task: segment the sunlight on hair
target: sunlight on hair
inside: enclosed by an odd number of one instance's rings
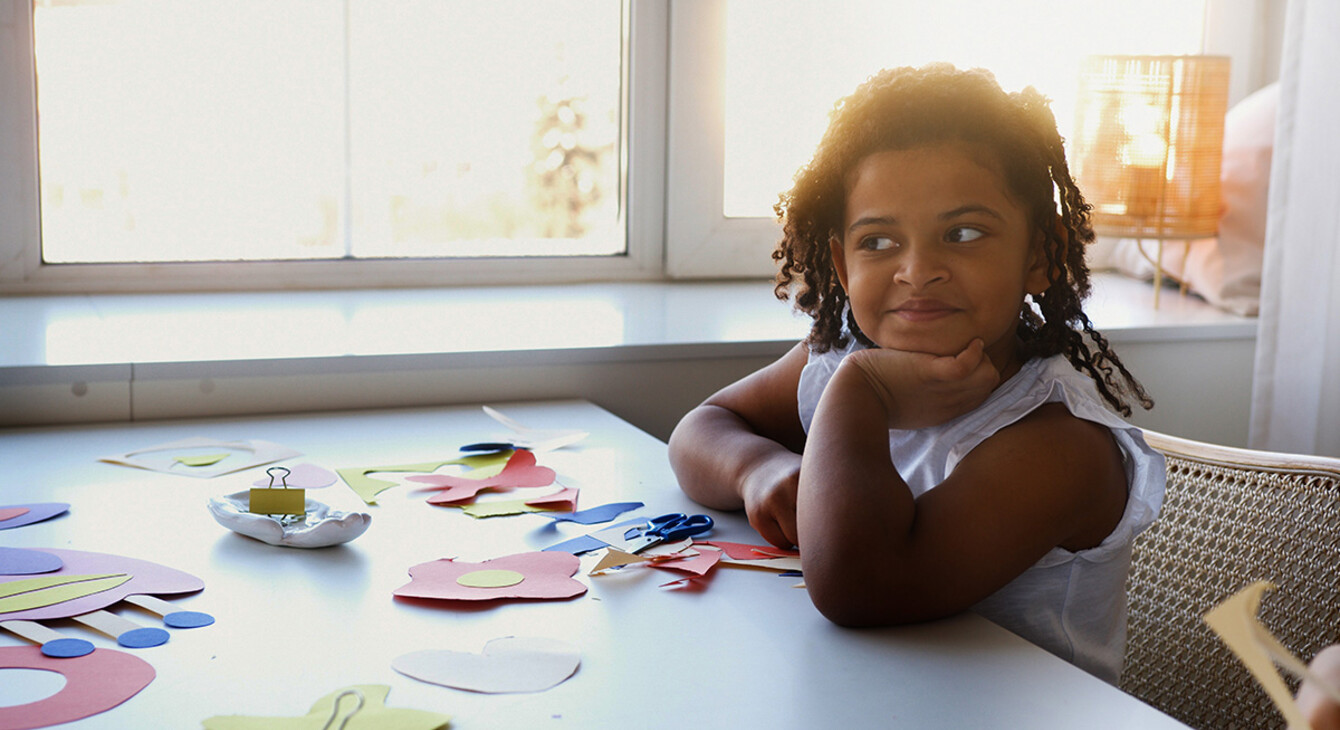
[[[727,8],[725,190],[722,212],[728,217],[772,217],[772,206],[813,150],[826,127],[831,106],[880,68],[946,61],[962,68],[981,67],[993,71],[1004,90],[1015,91],[1031,85],[1051,98],[1060,133],[1067,138],[1072,125],[1080,59],[1092,54],[1198,54],[1202,48],[1204,0],[1077,0],[1065,4],[1047,0],[926,2],[907,0],[869,0],[865,2],[815,3],[808,0],[731,0]]]

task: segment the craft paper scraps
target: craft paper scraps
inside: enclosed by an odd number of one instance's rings
[[[577,555],[609,547],[608,544],[591,535],[583,535],[543,548],[544,552],[564,552]]]
[[[223,441],[206,438],[190,438],[133,451],[122,455],[102,458],[103,462],[167,473],[209,478],[299,456],[298,452],[268,441],[254,440]]]
[[[624,537],[627,530],[633,526],[641,526],[646,524],[646,518],[634,518],[589,534],[563,541],[543,549],[547,552],[565,552],[577,555],[587,552],[608,547],[612,547],[631,553],[631,544],[638,540],[629,540]]]
[[[798,550],[777,548],[773,546],[755,545],[712,540],[695,542],[695,545],[712,546],[726,553],[720,563],[728,566],[784,572],[793,572],[800,573],[802,566]]]
[[[433,712],[412,709],[390,708],[384,704],[391,688],[386,685],[355,685],[332,692],[317,701],[307,715],[301,717],[215,716],[203,720],[204,730],[319,730],[323,728],[351,730],[439,730],[447,727],[451,716]]]
[[[50,671],[63,675],[65,686],[53,695],[34,702],[0,709],[0,730],[27,730],[71,722],[95,715],[115,707],[139,692],[155,678],[155,672],[147,662],[126,653],[109,649],[97,649],[85,655],[71,658],[54,658],[43,655],[36,646],[0,647],[0,669],[26,669]]]
[[[63,562],[58,556],[38,550],[34,550],[18,548],[0,547],[0,575],[30,575],[51,572],[63,568]]]
[[[202,580],[190,574],[147,561],[108,554],[58,549],[40,548],[62,559],[64,568],[35,578],[0,575],[0,620],[40,620],[65,618],[106,608],[132,594],[174,594],[195,592],[205,588]],[[17,609],[6,604],[12,597],[19,605],[35,596],[42,599],[39,606]],[[31,584],[23,585],[21,581],[53,581],[50,586]],[[59,591],[69,591],[70,595],[62,596]],[[58,591],[48,595],[46,591]],[[94,585],[82,586],[86,582]]]
[[[400,473],[407,472],[430,473],[444,466],[451,465],[462,465],[472,468],[472,475],[482,478],[499,473],[508,461],[512,452],[499,452],[412,464],[366,467],[351,467],[335,469],[337,473],[354,492],[368,504],[375,504],[377,494],[395,486],[396,482],[373,478],[367,475],[374,473]]]
[[[0,529],[9,529],[23,526],[48,519],[64,513],[69,510],[69,503],[33,503],[35,504],[12,505],[0,508]]]
[[[571,578],[578,570],[580,561],[576,556],[562,552],[527,552],[474,563],[447,558],[415,565],[409,569],[411,582],[394,591],[394,595],[409,598],[474,601],[502,599],[566,599],[586,593],[587,586]],[[503,571],[520,574],[521,580],[503,585],[473,585],[485,581],[473,576],[482,571]]]
[[[424,650],[403,655],[393,660],[392,667],[402,674],[421,681],[462,690],[484,693],[517,693],[542,691],[558,685],[573,675],[580,665],[580,651],[569,643],[552,638],[511,636],[492,639],[484,647],[481,654],[444,650]]]
[[[606,504],[580,511],[572,512],[544,513],[544,516],[548,517],[555,522],[567,521],[587,525],[608,522],[621,514],[644,506],[642,502],[619,502]]]
[[[427,501],[434,504],[449,504],[467,502],[475,498],[478,492],[488,489],[504,489],[542,487],[552,485],[556,477],[555,471],[550,468],[536,465],[535,455],[530,451],[518,450],[511,453],[503,469],[495,475],[481,479],[468,476],[438,475],[412,476],[408,480],[444,489],[441,493],[432,496]]]
[[[564,488],[549,495],[528,499],[487,501],[445,506],[459,507],[464,513],[476,518],[482,518],[530,513],[541,513],[551,510],[571,510],[575,504],[578,492],[577,488]]]
[[[536,429],[525,426],[488,406],[483,406],[483,410],[492,418],[513,431],[519,436],[514,442],[519,446],[541,452],[555,450],[582,440],[588,436],[589,432],[573,429]]]
[[[332,471],[310,463],[302,463],[291,467],[282,467],[288,470],[288,474],[282,475],[277,471],[275,476],[280,477],[280,483],[276,484],[273,476],[267,476],[253,482],[253,486],[260,487],[284,487],[306,489],[317,489],[327,487],[336,482],[338,476]]]
[[[1276,587],[1267,581],[1258,581],[1244,588],[1204,615],[1203,619],[1247,668],[1272,700],[1290,728],[1306,728],[1310,725],[1295,701],[1293,695],[1275,667],[1276,663],[1297,677],[1308,680],[1331,696],[1333,701],[1340,703],[1340,689],[1331,687],[1327,682],[1314,676],[1305,663],[1296,657],[1269,632],[1257,618],[1262,598],[1266,592]]]

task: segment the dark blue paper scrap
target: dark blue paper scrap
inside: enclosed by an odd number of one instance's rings
[[[640,502],[619,502],[612,503],[574,512],[550,512],[538,513],[557,522],[566,521],[587,525],[608,522],[624,513],[645,506]]]

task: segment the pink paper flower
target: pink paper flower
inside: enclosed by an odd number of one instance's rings
[[[577,572],[580,562],[576,555],[563,552],[528,552],[477,562],[468,562],[447,558],[419,564],[408,569],[412,581],[393,592],[396,596],[448,600],[489,600],[515,598],[538,599],[562,599],[582,595],[588,588],[571,577]]]

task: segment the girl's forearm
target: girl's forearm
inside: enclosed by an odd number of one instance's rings
[[[758,478],[762,471],[783,470],[794,467],[801,457],[778,443],[754,432],[744,420],[727,409],[711,405],[703,405],[694,409],[678,424],[669,441],[670,462],[682,489],[694,501],[714,509],[737,510],[745,507],[744,492],[749,478]]]
[[[843,363],[822,396],[809,435],[800,475],[798,526],[806,584],[817,607],[832,620],[842,625],[866,625],[916,619],[897,615],[899,566],[908,563],[915,502],[890,459],[888,436],[889,412],[859,368]]]

